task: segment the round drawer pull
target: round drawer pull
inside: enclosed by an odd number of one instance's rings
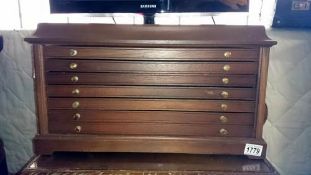
[[[72,76],[71,79],[72,82],[78,82],[79,81],[79,77],[77,76]]]
[[[219,119],[222,123],[227,123],[228,122],[228,118],[225,116],[220,116]]]
[[[232,54],[230,51],[228,51],[224,53],[224,57],[226,58],[230,58]]]
[[[230,65],[224,65],[223,68],[223,70],[227,72],[230,71],[231,67]]]
[[[221,109],[224,111],[226,111],[228,107],[228,105],[226,104],[221,104]]]
[[[222,90],[221,95],[223,98],[228,98],[229,94],[227,91],[223,91]]]
[[[71,70],[73,70],[77,69],[78,65],[77,63],[71,63],[69,66]]]
[[[78,113],[75,113],[73,116],[74,121],[75,120],[79,120],[81,117],[82,116]]]
[[[72,108],[76,109],[77,108],[81,105],[80,104],[78,101],[76,101],[72,103]]]
[[[76,56],[78,53],[78,51],[74,49],[70,49],[69,52],[70,56]]]
[[[219,130],[219,132],[222,136],[226,136],[230,133],[225,129],[223,128]]]
[[[80,91],[79,89],[76,89],[72,90],[72,92],[73,95],[77,95],[81,92]]]
[[[76,126],[74,130],[75,130],[76,133],[80,133],[82,131],[82,127],[80,126]]]
[[[226,77],[222,79],[223,84],[229,84],[229,78]]]

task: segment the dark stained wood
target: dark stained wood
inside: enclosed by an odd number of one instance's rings
[[[34,66],[33,72],[35,87],[36,95],[35,93],[36,106],[36,110],[38,117],[38,121],[37,119],[38,125],[38,133],[43,134],[43,135],[48,133],[48,126],[47,105],[47,98],[46,89],[45,78],[46,78],[44,73],[45,69],[43,57],[43,50],[41,45],[33,45],[33,68]]]
[[[178,100],[156,99],[114,99],[92,98],[48,98],[48,109],[73,109],[72,104],[75,102],[79,102],[79,106],[75,109],[91,109],[114,110],[148,110],[157,111],[161,110],[170,111],[211,111],[218,112],[216,111],[231,112],[254,112],[255,103],[251,101],[235,101],[213,100]],[[226,109],[222,109],[222,105],[227,105]]]
[[[98,24],[39,24],[37,30],[34,35],[25,39],[27,41],[33,43],[56,44],[65,45],[63,44],[78,45],[89,45],[112,46],[134,46],[153,47],[157,46],[168,47],[202,47],[211,46],[215,47],[224,46],[240,46],[249,47],[253,45],[271,46],[277,43],[271,40],[266,36],[264,26],[224,26],[220,25],[194,26],[182,26],[148,25],[120,25]]]
[[[50,154],[55,151],[96,152],[136,152],[159,153],[177,153],[200,154],[216,154],[239,155],[243,155],[245,144],[247,143],[263,145],[263,153],[261,158],[265,158],[266,144],[262,139],[229,137],[178,137],[148,136],[121,136],[117,135],[105,136],[87,135],[51,134],[44,136],[35,136],[34,143],[35,149],[37,153],[46,154]]]
[[[157,87],[143,86],[101,86],[79,85],[49,85],[47,88],[47,93],[49,97],[100,97],[137,98],[173,98],[177,99],[181,98],[186,99],[230,99],[251,100],[255,100],[256,94],[256,90],[253,88],[231,88],[209,87],[163,87],[155,86]],[[71,93],[78,88],[79,93]],[[223,96],[222,93],[227,92],[229,96]]]
[[[56,72],[60,72],[64,71],[69,72],[114,72],[151,73],[204,73],[241,74],[257,74],[258,67],[256,62],[196,62],[179,62],[139,61],[109,61],[87,60],[68,60],[48,59],[46,63],[46,71]],[[71,69],[70,66],[72,64],[77,64],[77,69]],[[226,66],[229,67],[227,71],[225,70]]]
[[[145,154],[123,153],[66,153],[57,153],[51,156],[38,156],[32,159],[19,174],[22,175],[52,174],[54,173],[60,175],[74,175],[82,173],[85,175],[101,175],[105,174],[132,175],[154,174],[165,175],[175,175],[179,174],[188,175],[201,175],[199,174],[212,175],[218,174],[227,175],[235,175],[239,174],[248,175],[279,175],[267,160],[251,160],[243,156],[203,155],[168,154]]]
[[[121,73],[59,73],[47,73],[47,83],[50,84],[83,84],[88,84],[97,85],[101,84],[106,85],[160,85],[183,86],[207,86],[242,87],[255,87],[257,79],[255,75],[230,75],[208,74],[143,74]],[[73,76],[78,76],[78,82],[72,82],[71,79]],[[223,78],[228,78],[229,80],[228,84],[223,84]]]
[[[266,120],[266,115],[267,111],[265,102],[266,92],[266,88],[268,75],[269,55],[269,49],[267,48],[262,48],[260,53],[261,57],[260,55],[261,62],[259,66],[260,66],[260,70],[259,74],[260,78],[258,81],[257,102],[258,103],[257,108],[255,124],[256,128],[256,138],[262,138],[262,136],[263,126]]]
[[[242,125],[253,125],[254,121],[254,113],[223,113],[201,112],[191,112],[169,111],[115,111],[93,110],[49,110],[48,113],[50,121],[54,121],[60,123],[70,123],[78,121],[84,123],[114,123],[118,122],[129,123],[173,123],[202,124],[219,124]],[[221,120],[221,116],[225,116],[227,120],[225,122]],[[74,115],[78,113],[80,116],[80,118],[75,118]]]
[[[212,61],[210,60],[219,61],[258,61],[258,56],[259,52],[258,49],[247,49],[225,48],[191,49],[193,48],[182,49],[170,48],[134,48],[96,47],[66,47],[48,46],[44,47],[45,53],[45,57],[52,58],[73,59],[71,58],[80,59],[97,59],[130,60],[149,60],[165,61],[169,60],[186,61]],[[71,57],[70,52],[73,49],[77,51],[77,55]],[[229,58],[225,57],[225,52],[232,52]]]
[[[35,44],[34,57],[36,75],[40,75],[36,80],[39,135],[34,138],[34,148],[36,153],[47,154],[57,151],[108,152],[131,152],[217,154],[243,155],[246,143],[263,145],[262,156],[250,158],[264,158],[266,153],[266,144],[261,136],[266,111],[264,107],[269,47],[277,43],[266,36],[264,27],[256,26],[152,26],[85,24],[41,24],[33,36],[24,40]],[[78,117],[73,117],[78,113]]]
[[[129,135],[164,136],[204,136],[227,137],[251,137],[252,133],[253,126],[243,126],[217,125],[190,124],[172,124],[158,123],[159,124],[150,123],[94,123],[72,122],[60,123],[56,121],[50,120],[49,127],[50,133],[63,134],[87,134],[92,135],[92,134],[115,135]],[[221,135],[220,132],[221,129],[225,129],[228,131],[228,135]],[[82,129],[77,133],[75,130],[78,125]]]

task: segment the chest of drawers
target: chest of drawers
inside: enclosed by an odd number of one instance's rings
[[[40,24],[36,32],[25,40],[33,44],[34,67],[38,121],[38,134],[34,140],[35,151],[39,154],[49,154],[55,151],[111,152],[144,152],[167,153],[224,154],[243,154],[246,143],[264,146],[261,157],[265,156],[266,145],[262,137],[262,128],[266,118],[265,95],[269,49],[275,42],[266,37],[264,27],[255,26],[145,26],[86,24]]]

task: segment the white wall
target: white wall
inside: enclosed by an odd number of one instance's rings
[[[278,45],[274,46],[271,50],[266,101],[268,106],[268,120],[264,127],[264,138],[268,144],[267,155],[269,160],[275,165],[282,175],[311,175],[311,86],[311,30],[291,29],[273,29],[267,33],[271,38],[278,41]]]

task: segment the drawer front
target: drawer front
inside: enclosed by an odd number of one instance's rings
[[[147,74],[113,73],[47,73],[47,84],[90,84],[97,85],[95,84],[110,85],[167,85],[190,86],[221,86],[244,87],[255,87],[257,79],[255,75],[230,75],[208,74]]]
[[[142,135],[173,136],[205,136],[228,137],[251,137],[252,135],[253,127],[249,126],[236,126],[214,125],[185,124],[151,124],[143,123],[145,124],[137,123],[60,123],[52,121],[49,125],[49,129],[50,133],[73,134],[94,134],[117,135]]]
[[[96,60],[67,60],[51,59],[47,59],[46,64],[46,71],[56,71],[79,72],[130,72],[137,73],[141,72],[148,73],[219,73],[242,74],[257,74],[257,62],[172,62],[138,61],[108,61],[104,60],[100,61]]]
[[[49,118],[49,122],[69,123],[73,122],[92,123],[160,123],[199,124],[212,124],[235,125],[245,125],[252,126],[254,123],[254,113],[223,113],[201,112],[190,112],[168,111],[115,111],[93,110],[49,110],[48,113]]]
[[[153,49],[127,48],[79,47],[65,47],[45,46],[44,51],[48,101],[48,125],[50,133],[65,134],[124,135],[171,136],[252,137],[254,133],[254,119],[258,65],[258,49],[171,49],[157,48]]]
[[[47,88],[47,92],[49,97],[114,97],[137,98],[170,98],[203,99],[227,99],[250,100],[255,100],[256,94],[256,90],[253,88],[222,88],[200,87],[161,87],[153,86],[155,87],[141,86],[99,86],[77,85],[49,85]]]
[[[90,109],[113,110],[127,110],[136,111],[134,110],[151,111],[149,110],[156,111],[162,110],[169,111],[210,111],[237,112],[254,112],[255,102],[251,101],[236,101],[206,100],[184,100],[146,99],[113,99],[109,98],[105,99],[97,98],[48,98],[48,105],[49,109]]]
[[[173,49],[155,48],[151,49],[141,48],[115,48],[93,47],[68,47],[46,46],[44,49],[44,56],[46,57],[72,59],[72,58],[85,59],[107,59],[130,60],[248,60],[253,61],[258,59],[258,50],[254,49],[234,49],[230,48],[226,49],[188,49]]]

